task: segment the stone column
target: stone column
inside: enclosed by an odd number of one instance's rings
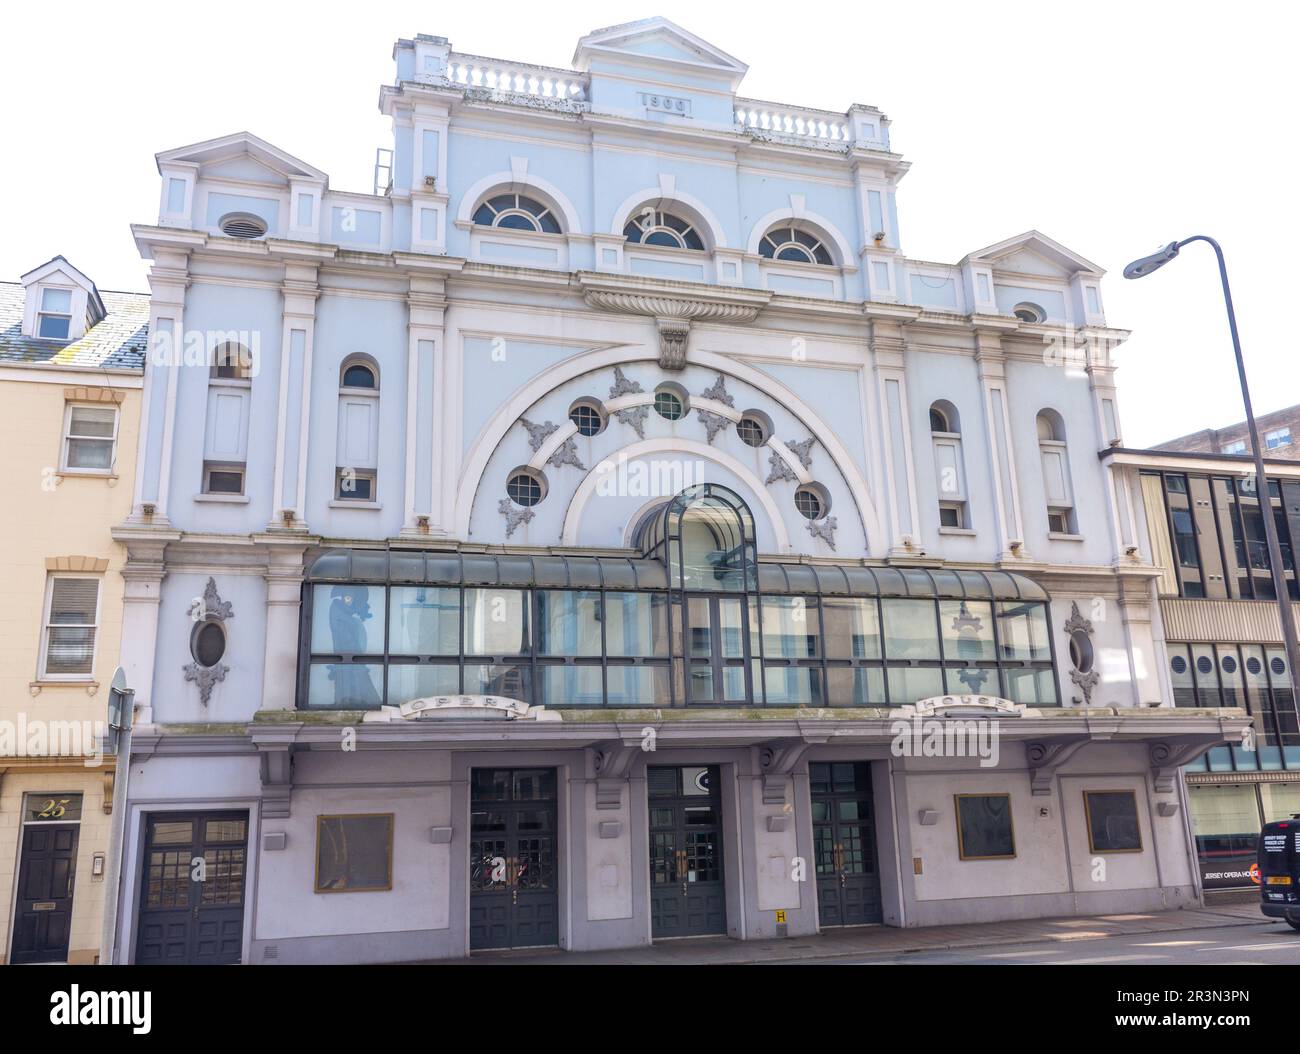
[[[316,301],[319,295],[317,282],[318,264],[314,261],[291,261],[287,262],[282,286],[283,306],[278,404],[278,418],[274,474],[272,516],[268,530],[305,530],[305,493],[310,413],[312,362]]]
[[[987,454],[995,493],[994,509],[1002,560],[1025,559],[1026,553],[1014,449],[1008,411],[1009,401],[1005,368],[1005,357],[999,332],[977,328],[975,335],[976,359],[981,387],[985,431],[988,438]]]

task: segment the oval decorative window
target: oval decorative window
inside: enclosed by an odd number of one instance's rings
[[[227,642],[224,626],[220,621],[208,620],[197,624],[191,634],[190,649],[195,662],[206,668],[215,667],[224,658]]]

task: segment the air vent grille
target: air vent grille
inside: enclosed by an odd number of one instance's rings
[[[233,213],[222,217],[219,223],[220,228],[224,234],[231,237],[243,239],[255,239],[264,235],[267,230],[267,225],[260,217],[246,213]]]

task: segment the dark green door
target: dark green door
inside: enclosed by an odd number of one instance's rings
[[[819,918],[820,927],[859,925],[882,922],[878,865],[874,833],[870,764],[846,762],[814,763],[809,766]]]
[[[10,962],[14,964],[54,962],[67,962],[79,829],[77,825],[34,823],[24,826]]]
[[[147,817],[139,929],[135,959],[136,964],[235,964],[241,960],[247,845],[247,812],[187,814],[155,813]]]
[[[719,769],[715,766],[649,767],[648,769],[650,886],[652,937],[664,938],[726,933],[726,923]]]
[[[474,769],[471,776],[470,891],[470,944],[471,950],[555,946],[558,942],[558,922],[556,770],[552,769]]]

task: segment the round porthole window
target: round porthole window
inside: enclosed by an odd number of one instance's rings
[[[670,421],[676,421],[682,419],[687,411],[687,400],[684,390],[674,384],[663,384],[656,389],[654,399],[654,409],[662,417]]]
[[[191,634],[190,649],[195,662],[206,668],[216,667],[224,657],[227,641],[224,626],[220,621],[207,620],[196,624]]]
[[[829,511],[829,498],[823,488],[816,484],[808,484],[799,487],[795,492],[794,501],[797,510],[801,515],[810,520],[822,519]]]
[[[1281,676],[1286,673],[1286,666],[1284,660],[1279,657],[1274,657],[1270,662],[1270,668],[1274,675]]]
[[[766,416],[756,411],[746,411],[736,426],[736,431],[738,435],[745,444],[757,448],[763,446],[768,440],[772,433],[772,427]]]
[[[1174,656],[1171,660],[1171,668],[1175,674],[1182,675],[1186,673],[1188,669],[1188,665],[1186,659],[1181,656]]]
[[[1094,650],[1091,640],[1087,634],[1081,630],[1077,630],[1070,634],[1069,642],[1070,658],[1075,670],[1085,674],[1092,669],[1094,664]]]
[[[516,504],[523,507],[533,507],[540,503],[545,495],[545,487],[543,478],[530,470],[517,470],[508,477],[506,488],[507,496]]]
[[[1213,663],[1207,656],[1201,656],[1196,659],[1196,669],[1200,674],[1207,675],[1213,672]]]
[[[585,437],[591,437],[600,433],[606,427],[606,419],[601,405],[593,400],[582,399],[574,403],[569,412],[569,419],[576,427],[579,434]]]
[[[261,237],[267,233],[267,224],[262,218],[250,213],[237,212],[223,215],[218,224],[223,233],[231,237],[248,240]]]
[[[1224,656],[1221,660],[1221,667],[1225,673],[1232,674],[1236,672],[1238,668],[1238,664],[1235,658],[1231,656]]]
[[[1254,676],[1258,676],[1261,672],[1263,668],[1259,658],[1251,657],[1246,660],[1246,667],[1248,672]]]

